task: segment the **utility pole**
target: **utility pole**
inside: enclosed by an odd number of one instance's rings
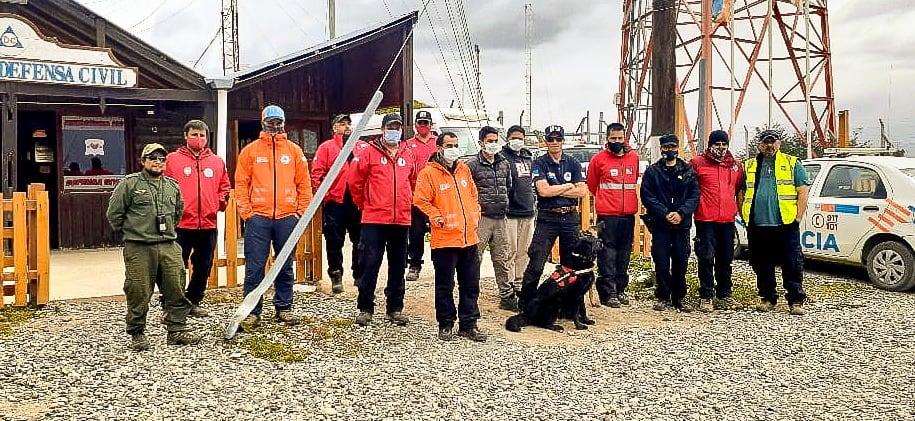
[[[335,0],[328,0],[328,21],[329,39],[335,38]]]
[[[675,132],[676,56],[675,58],[677,12],[676,5],[676,0],[653,0],[652,23],[652,40],[651,77],[652,86],[651,93],[651,118],[652,124],[651,133],[652,137],[661,136]]]
[[[221,22],[223,61],[223,74],[226,75],[236,72],[240,70],[238,31],[238,15],[237,0],[222,0]]]
[[[698,135],[696,141],[697,151],[700,153],[705,150],[705,145],[708,135],[711,130],[712,110],[712,95],[708,81],[712,80],[712,43],[711,39],[712,35],[712,0],[702,0],[701,9],[701,24],[702,32],[701,55],[699,62],[699,98]],[[677,132],[681,133],[681,127],[676,127]]]
[[[474,60],[475,82],[475,88],[476,92],[475,99],[475,109],[485,111],[485,103],[483,100],[483,96],[481,84],[480,56],[480,48],[478,44],[474,44],[475,62]]]
[[[521,114],[525,117],[523,125],[529,129],[533,126],[531,121],[532,113],[532,57],[531,53],[532,45],[532,30],[533,24],[532,5],[528,3],[524,5],[525,17],[524,23],[525,37],[525,81],[526,95],[525,112]]]

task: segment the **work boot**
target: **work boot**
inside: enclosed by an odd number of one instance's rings
[[[792,315],[805,315],[806,311],[803,303],[794,303],[789,305],[789,313]]]
[[[291,310],[277,310],[275,317],[275,321],[278,323],[283,323],[288,326],[292,326],[300,324],[300,318],[293,314]]]
[[[658,311],[665,311],[670,305],[671,304],[667,301],[663,300],[658,300],[652,305],[653,310]]]
[[[442,341],[450,341],[454,340],[453,327],[440,327],[438,333],[438,339]]]
[[[767,300],[762,299],[756,306],[756,310],[759,312],[769,312],[775,309],[775,304]]]
[[[733,310],[741,308],[743,306],[737,300],[732,297],[728,296],[723,298],[716,298],[714,301],[714,306],[716,309],[727,310]]]
[[[131,341],[130,346],[131,350],[136,352],[145,351],[149,349],[150,345],[144,333],[136,333],[131,335]]]
[[[386,317],[388,321],[398,326],[403,326],[408,325],[409,319],[400,312],[396,311],[391,313],[388,313]]]
[[[330,273],[332,289],[332,294],[338,294],[344,292],[344,288],[342,280],[342,271],[334,271]]]
[[[518,299],[513,295],[501,298],[500,301],[499,308],[505,310],[516,312],[519,312]]]
[[[209,312],[201,307],[194,305],[189,314],[189,316],[199,318],[204,318],[209,317]]]
[[[619,293],[617,298],[618,298],[619,303],[624,306],[629,306],[630,304],[630,300],[628,296],[624,291],[623,293]]]
[[[361,275],[357,276],[354,276],[353,280],[353,284],[357,289],[360,285],[361,281]]]
[[[201,339],[201,335],[192,333],[188,331],[177,331],[173,332],[169,332],[167,336],[167,345],[193,345],[199,343]]]
[[[259,327],[260,323],[260,315],[250,314],[239,324],[243,331],[251,331]]]
[[[693,307],[688,302],[684,301],[678,301],[673,303],[673,307],[679,311],[685,313],[690,313],[693,311]]]
[[[421,269],[420,267],[410,266],[408,272],[405,276],[405,280],[408,281],[416,281],[418,280],[420,275]]]
[[[355,322],[361,326],[368,326],[371,322],[373,317],[372,313],[366,312],[361,310],[355,318]]]
[[[615,308],[619,308],[621,305],[621,301],[620,301],[618,296],[613,296],[611,295],[601,300],[601,305],[606,307]]]
[[[460,329],[457,334],[458,336],[463,337],[475,342],[484,342],[487,340],[487,336],[483,333],[475,326],[467,329]]]
[[[714,307],[711,299],[700,299],[699,308],[700,311],[704,313],[710,313],[714,311]]]

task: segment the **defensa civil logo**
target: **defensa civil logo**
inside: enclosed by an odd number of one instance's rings
[[[23,48],[23,47],[17,35],[13,30],[11,26],[8,26],[6,30],[0,36],[0,46],[4,47],[15,48]]]

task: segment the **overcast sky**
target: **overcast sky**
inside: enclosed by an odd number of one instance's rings
[[[443,108],[463,98],[466,107],[470,103],[469,52],[458,53],[458,42],[465,43],[463,22],[469,26],[470,43],[481,46],[481,81],[486,109],[492,117],[504,110],[507,125],[517,122],[525,103],[524,3],[533,3],[533,124],[536,129],[556,122],[573,131],[588,110],[595,124],[600,111],[611,121],[617,113],[611,101],[618,88],[622,9],[621,0],[464,0],[464,20],[455,0],[431,0],[427,14],[422,16],[415,35],[415,98]],[[875,7],[870,1],[831,1],[829,13],[836,109],[851,109],[851,128],[863,128],[862,139],[877,138],[879,117],[887,122],[890,138],[902,141],[912,155],[915,148],[915,58],[912,47],[915,38],[915,0],[885,0]],[[221,0],[78,0],[85,5],[187,65],[193,67],[219,28]],[[324,41],[327,36],[326,0],[238,0],[241,66],[252,66]],[[421,8],[424,0],[337,0],[337,35],[343,35]],[[221,75],[220,42],[216,42],[194,68],[207,76]],[[744,115],[757,117],[762,110],[751,110]],[[756,122],[742,121],[753,126]]]

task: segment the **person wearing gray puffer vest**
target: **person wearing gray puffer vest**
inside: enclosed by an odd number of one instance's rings
[[[481,263],[483,251],[489,246],[491,259],[500,296],[500,308],[517,312],[517,300],[508,270],[509,266],[508,240],[506,226],[506,219],[509,203],[509,193],[512,187],[511,165],[500,152],[502,148],[498,141],[498,132],[494,127],[484,126],[479,133],[481,151],[467,162],[478,190],[478,199],[481,209],[481,218],[478,228],[479,245],[478,252]]]

